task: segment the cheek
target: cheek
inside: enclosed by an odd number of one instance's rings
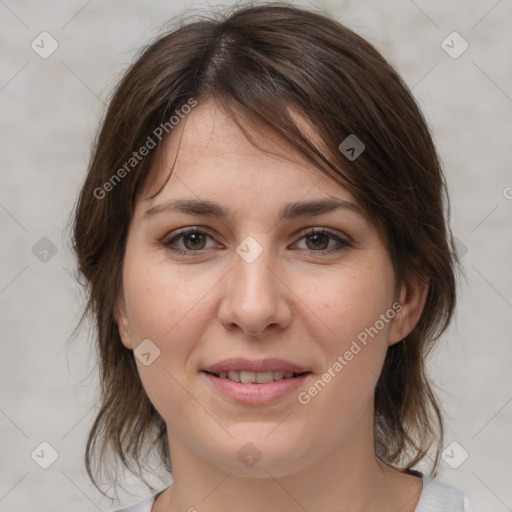
[[[317,279],[315,284],[302,281],[301,293],[309,310],[310,321],[306,323],[309,338],[313,340],[322,354],[323,367],[315,384],[307,390],[301,402],[318,411],[318,417],[323,417],[326,421],[333,420],[332,428],[338,431],[340,417],[352,418],[372,400],[375,386],[387,351],[389,333],[395,312],[392,308],[394,277],[390,266],[385,262],[350,268],[324,279]],[[329,420],[321,413],[327,406],[331,412]]]
[[[183,346],[181,336],[185,333],[193,331],[199,320],[203,316],[208,305],[208,293],[215,285],[218,280],[212,273],[202,273],[199,279],[198,273],[191,267],[187,269],[163,263],[156,258],[133,257],[127,260],[124,270],[124,285],[127,310],[135,334],[139,341],[148,337],[164,347],[173,342],[178,346]]]
[[[183,386],[187,387],[186,375],[195,361],[193,355],[214,313],[211,297],[215,294],[215,287],[223,276],[214,270],[199,273],[193,265],[179,267],[162,260],[166,257],[161,253],[148,254],[128,251],[123,271],[124,279],[124,294],[131,333],[135,349],[144,340],[149,339],[157,348],[158,357],[148,367],[136,358],[139,374],[145,389],[150,399],[162,416],[171,417],[182,407],[186,407],[191,398],[184,390]]]
[[[135,358],[140,378],[145,390],[152,404],[164,418],[172,418],[180,411],[190,408],[190,395],[186,392],[187,384],[184,378],[188,363],[204,328],[204,319],[209,318],[208,303],[208,292],[214,284],[213,276],[202,275],[202,279],[195,278],[192,269],[188,274],[168,264],[163,263],[156,258],[139,253],[128,256],[123,270],[124,278],[124,295],[136,357],[137,347],[144,340],[150,340],[156,347],[156,356],[149,365],[144,364],[143,359]]]
[[[392,271],[387,264],[377,264],[343,269],[342,271],[318,278],[310,277],[299,281],[298,295],[305,298],[304,303],[309,309],[312,320],[316,317],[318,328],[316,339],[323,340],[324,347],[329,351],[342,349],[360,334],[375,325],[381,316],[391,309],[393,301],[393,288],[394,284]],[[379,335],[374,337],[381,339],[387,338],[391,324],[389,320],[383,324],[378,322]],[[311,320],[310,325],[316,325]]]

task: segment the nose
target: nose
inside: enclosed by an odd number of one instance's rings
[[[224,280],[224,289],[218,312],[218,318],[221,324],[229,331],[239,330],[248,335],[255,336],[285,328],[290,324],[292,315],[291,313],[290,300],[292,293],[284,281],[284,275],[279,271],[279,267],[268,255],[269,251],[265,250],[256,260],[249,263],[237,254],[234,258],[234,267]]]

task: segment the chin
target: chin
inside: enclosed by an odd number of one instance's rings
[[[242,477],[259,478],[268,478],[269,474],[275,477],[284,477],[297,472],[302,466],[306,467],[305,454],[297,448],[309,445],[302,440],[296,439],[284,430],[281,434],[275,433],[267,434],[272,431],[265,427],[259,435],[254,435],[253,427],[245,436],[242,429],[230,440],[228,445],[224,446],[217,444],[213,450],[209,451],[208,458],[214,458],[213,463],[226,471]]]

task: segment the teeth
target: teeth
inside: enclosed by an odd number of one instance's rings
[[[240,372],[236,371],[229,371],[228,374],[228,378],[236,382],[240,382]]]
[[[289,379],[293,377],[293,372],[275,371],[260,372],[240,371],[220,371],[217,377],[231,380],[236,382],[247,383],[267,383],[284,379]]]
[[[268,383],[273,381],[273,373],[274,372],[271,371],[267,372],[255,373],[256,378],[256,382],[261,383]]]
[[[244,371],[240,371],[239,373],[240,377],[240,381],[243,383],[254,383],[256,380],[256,373],[252,372]]]

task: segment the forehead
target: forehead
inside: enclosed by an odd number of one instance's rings
[[[313,199],[336,197],[354,202],[350,193],[306,159],[291,144],[276,136],[274,132],[261,124],[249,123],[243,125],[244,130],[250,133],[250,141],[234,120],[230,117],[212,100],[198,104],[173,131],[162,147],[162,157],[153,189],[145,197],[145,206],[150,207],[162,199],[173,197],[186,197],[198,199],[214,199],[220,202],[238,203],[240,207],[258,202],[266,206],[302,198]],[[305,119],[298,114],[290,112],[299,126],[321,147],[322,142]],[[167,177],[172,168],[172,174],[158,196],[152,197]],[[238,122],[244,122],[241,115]]]
[[[181,144],[184,150],[191,149],[200,154],[230,155],[234,153],[261,157],[261,153],[252,142],[248,140],[243,132],[234,120],[221,107],[215,100],[207,100],[198,105],[185,120],[182,126]],[[252,140],[270,152],[302,161],[303,159],[291,145],[280,139],[276,135],[271,129],[250,119],[245,115],[238,113],[237,118],[245,130],[250,132]],[[314,130],[309,125],[304,117],[298,113],[290,110],[290,114],[303,130],[307,130],[310,135],[314,136]]]

